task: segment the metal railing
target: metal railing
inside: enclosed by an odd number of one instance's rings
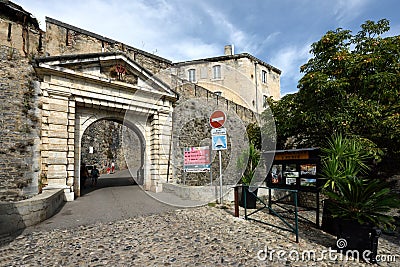
[[[297,244],[299,241],[298,218],[299,218],[298,213],[298,190],[288,189],[282,189],[272,188],[275,190],[283,190],[289,193],[289,194],[293,194],[293,198],[294,210],[290,213],[294,213],[294,225],[290,223],[287,219],[280,215],[280,212],[273,209],[269,202],[268,205],[252,191],[243,190],[245,186],[241,185],[238,185],[234,187],[235,193],[235,216],[237,217],[239,216],[238,207],[239,207],[238,200],[238,191],[239,187],[242,187],[243,203],[242,203],[245,210],[245,220],[251,220],[271,226],[282,230],[291,232],[295,234]],[[286,227],[269,223],[256,218],[252,218],[251,216],[266,209],[272,214],[276,216],[283,222]],[[246,194],[252,194],[256,199],[256,201],[261,202],[262,206],[253,211],[248,214],[247,203],[247,199]],[[271,188],[261,186],[260,188],[270,189]]]

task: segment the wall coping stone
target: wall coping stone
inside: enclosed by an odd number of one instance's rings
[[[58,210],[64,202],[64,189],[49,189],[43,191],[43,193],[36,195],[31,198],[19,201],[9,202],[0,202],[0,235],[11,234],[17,231],[39,223],[53,216]]]

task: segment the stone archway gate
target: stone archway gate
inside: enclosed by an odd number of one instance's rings
[[[68,201],[80,195],[79,179],[81,139],[84,131],[90,124],[99,119],[108,118],[119,121],[134,129],[143,142],[145,153],[143,170],[141,178],[145,189],[157,192],[162,190],[162,183],[166,181],[169,151],[161,148],[162,142],[169,142],[172,121],[167,119],[172,109],[172,105],[177,99],[177,94],[148,71],[121,53],[97,53],[48,57],[36,59],[35,70],[40,80],[41,98],[42,107],[41,112],[41,147],[40,156],[42,177],[47,177],[47,188],[63,188]],[[130,116],[126,118],[125,113],[129,112]]]

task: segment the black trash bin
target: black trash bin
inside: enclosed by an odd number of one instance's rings
[[[244,185],[238,188],[240,189],[238,191],[239,195],[239,206],[245,208],[245,202],[247,207],[247,209],[255,209],[256,207],[257,197],[258,189],[257,189],[252,192],[249,191],[249,186]],[[244,196],[246,196],[246,203],[244,200]],[[245,192],[245,193],[243,192],[244,190]]]

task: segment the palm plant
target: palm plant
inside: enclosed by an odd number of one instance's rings
[[[400,202],[397,195],[392,194],[388,184],[386,182],[376,179],[368,179],[366,177],[370,168],[365,162],[373,156],[363,145],[359,140],[347,138],[339,134],[335,134],[329,141],[327,147],[322,149],[324,155],[322,158],[322,175],[328,180],[324,186],[324,193],[332,202],[329,208],[334,217],[350,220],[355,220],[362,224],[367,224],[380,227],[386,229],[393,226],[393,218],[386,214],[390,209],[400,207]]]
[[[242,183],[246,185],[250,185],[252,179],[253,179],[255,172],[257,166],[260,160],[260,152],[257,148],[256,150],[254,143],[250,143],[249,148],[248,150],[243,152],[241,156],[239,158],[237,163],[238,169],[243,169],[245,166],[245,170],[243,174],[241,179]]]
[[[244,168],[244,171],[241,177],[241,181],[240,181],[243,185],[240,195],[240,200],[239,204],[243,207],[250,208],[256,208],[257,194],[257,188],[250,189],[251,182],[255,175],[257,166],[260,160],[260,151],[255,147],[254,143],[250,142],[249,149],[244,151],[239,157],[237,163],[237,167],[241,172]]]
[[[327,142],[327,146],[321,149],[323,154],[322,159],[322,176],[328,179],[326,183],[325,182],[324,188],[330,187],[333,191],[337,182],[350,176],[351,177],[368,174],[367,173],[371,168],[364,162],[369,159],[369,152],[367,152],[361,142],[356,139],[345,138],[340,134],[334,134]]]
[[[335,190],[326,190],[325,192],[326,196],[332,200],[334,205],[330,205],[329,207],[334,217],[358,221],[359,224],[376,226],[383,229],[393,228],[394,219],[386,213],[392,209],[400,207],[400,203],[398,197],[390,192],[390,189],[387,183],[376,179],[367,180],[352,176],[347,176],[346,178],[336,181],[335,186]]]

